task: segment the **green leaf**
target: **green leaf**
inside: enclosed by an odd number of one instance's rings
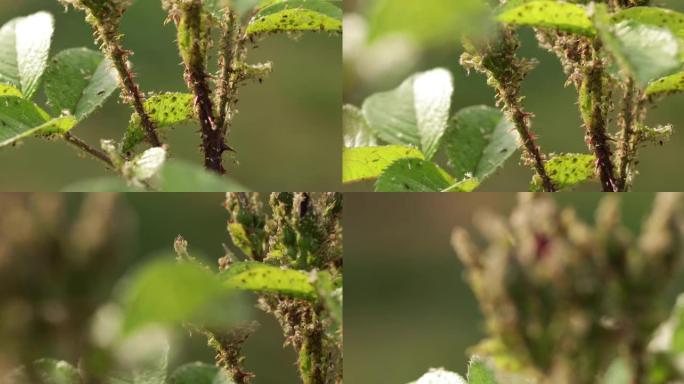
[[[352,105],[343,105],[343,122],[344,144],[346,148],[377,146],[377,141],[373,132],[371,131],[367,121],[360,109]]]
[[[453,91],[453,79],[450,72],[442,68],[438,68],[433,70],[416,74],[410,77],[394,90],[373,95],[365,100],[362,109],[371,129],[382,139],[390,144],[415,146],[420,147],[425,155],[426,159],[430,159],[436,153],[441,139],[448,125],[449,113]]]
[[[315,276],[312,280],[318,296],[326,307],[330,316],[338,327],[342,325],[343,313],[343,286],[341,278],[334,280],[330,273],[324,272],[316,272]]]
[[[0,96],[16,96],[21,98],[24,96],[23,95],[20,90],[19,90],[15,87],[11,85],[5,84],[0,84]]]
[[[669,320],[668,321],[672,330],[669,342],[669,350],[676,356],[684,353],[684,294],[680,294],[678,297]]]
[[[209,12],[212,16],[218,20],[222,20],[225,9],[230,5],[238,15],[244,15],[261,3],[267,2],[269,0],[204,0],[204,9]]]
[[[234,384],[234,382],[225,371],[218,368],[217,366],[197,362],[183,365],[175,370],[170,379],[171,384]]]
[[[166,162],[159,173],[159,191],[164,192],[240,192],[249,191],[249,189],[235,181],[227,177],[214,174],[197,165],[179,160],[171,160]]]
[[[29,378],[25,367],[19,368],[5,377],[3,383],[7,384],[79,384],[83,382],[77,369],[72,365],[67,362],[50,359],[40,359],[32,363],[32,369],[37,376],[38,383]]]
[[[496,17],[498,21],[505,23],[543,28],[550,28],[573,33],[589,36],[593,36],[596,32],[588,15],[584,6],[563,1],[549,0],[510,0],[498,10]]]
[[[343,182],[347,183],[376,178],[381,175],[385,169],[397,160],[407,158],[411,158],[424,159],[423,153],[414,148],[403,146],[392,145],[390,146],[347,148],[343,149]]]
[[[43,110],[32,102],[28,100],[15,96],[0,96],[0,147],[11,144],[19,140],[34,134],[43,134],[64,133],[71,129],[76,123],[74,119],[68,116],[54,119],[51,120],[49,115]]]
[[[166,384],[168,364],[169,346],[167,343],[160,352],[150,361],[137,362],[136,366],[132,370],[132,375],[133,377],[132,384]]]
[[[197,165],[176,159],[166,161],[156,174],[151,177],[151,183],[155,191],[164,192],[237,192],[248,191],[250,190],[237,182],[224,176],[218,176]],[[143,187],[128,184],[122,177],[106,177],[80,181],[69,185],[62,190],[65,192],[144,192]]]
[[[369,28],[369,37],[371,41],[382,37],[399,33],[405,35],[423,46],[442,44],[450,44],[458,42],[463,33],[477,33],[481,27],[487,24],[486,18],[489,14],[489,6],[482,0],[376,0],[370,3]]]
[[[684,72],[680,72],[675,74],[665,77],[659,79],[651,82],[646,88],[645,93],[648,96],[652,96],[664,94],[668,94],[676,92],[684,91]]]
[[[681,39],[684,39],[684,14],[673,10],[655,7],[631,7],[633,8],[622,9],[612,16],[613,23],[618,23],[625,20],[631,20],[640,23],[669,29],[673,34]]]
[[[444,370],[445,369],[432,369],[421,377],[420,379],[408,384],[467,384],[465,380],[461,376],[456,373]]]
[[[167,159],[167,150],[163,147],[154,147],[148,149],[141,154],[137,155],[134,159],[125,162],[121,168],[121,173],[132,186],[143,187],[143,185],[158,174]]]
[[[144,106],[156,128],[164,128],[189,122],[196,119],[194,104],[194,97],[192,94],[180,93],[167,93],[151,97],[145,101]],[[124,137],[121,151],[125,153],[131,150],[145,139],[145,133],[138,114],[132,114],[127,131]]]
[[[621,358],[616,358],[610,365],[602,381],[602,384],[616,384],[633,383],[633,378],[632,371],[629,365],[625,360]]]
[[[220,279],[226,287],[261,293],[268,293],[279,294],[309,300],[315,300],[317,297],[316,290],[311,282],[311,278],[308,273],[302,271],[290,269],[286,269],[258,262],[243,262],[235,263],[228,269],[219,275]]]
[[[290,31],[317,31],[342,32],[342,13],[340,0],[275,0],[260,9],[249,22],[245,32],[249,35],[264,33],[272,33]]]
[[[37,372],[43,384],[74,384],[81,383],[80,375],[77,369],[72,365],[67,362],[48,359],[40,359],[33,363],[33,367]]]
[[[457,178],[473,177],[481,181],[493,174],[518,148],[519,137],[512,123],[507,120],[500,110],[486,106],[474,106],[460,110],[454,117],[451,125],[444,138],[448,158]]]
[[[498,384],[495,373],[487,366],[483,360],[476,356],[474,356],[470,361],[468,371],[468,384]]]
[[[52,36],[54,31],[54,19],[48,12],[39,12],[29,16],[13,19],[0,28],[0,83],[7,83],[21,89],[26,98],[31,98],[38,89],[39,83],[47,64]]]
[[[62,189],[62,192],[144,192],[143,189],[130,186],[120,177],[105,177],[101,178],[97,178],[79,181],[71,184]]]
[[[631,20],[624,20],[615,24],[611,24],[605,4],[595,4],[594,22],[606,49],[615,59],[620,68],[627,74],[634,78],[639,85],[644,87],[651,81],[674,73],[681,70],[684,53],[680,40],[668,29],[641,23]]]
[[[73,48],[61,52],[52,59],[45,74],[45,91],[49,103],[57,114],[61,114],[66,111],[70,114],[75,116],[79,121],[84,119],[103,103],[114,91],[118,85],[117,74],[110,61],[98,52],[84,48]]]
[[[425,160],[417,159],[402,159],[397,161],[385,170],[376,183],[375,192],[439,192],[449,188],[454,184],[454,180],[447,173],[434,163]]]
[[[244,309],[240,300],[220,282],[216,275],[207,269],[193,263],[179,263],[170,258],[167,260],[161,260],[148,263],[135,273],[128,284],[123,296],[124,314],[123,332],[128,334],[147,325],[154,324],[172,326],[187,322],[192,322],[200,325],[223,326],[230,325],[242,320]]]
[[[467,178],[457,182],[451,186],[443,190],[443,192],[471,192],[480,186],[480,181],[475,178]]]
[[[573,187],[579,184],[590,180],[596,177],[596,164],[594,155],[582,154],[565,154],[554,156],[544,164],[549,176],[556,187],[561,190]],[[534,175],[531,187],[531,191],[543,191],[543,187],[541,181],[537,175]]]

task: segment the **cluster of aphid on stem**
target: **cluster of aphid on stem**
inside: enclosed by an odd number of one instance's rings
[[[650,141],[661,143],[670,133],[670,127],[648,128],[643,125],[646,115],[647,104],[650,100],[631,78],[624,82],[616,82],[608,72],[609,63],[598,36],[584,36],[571,33],[538,28],[535,32],[539,45],[557,55],[567,76],[566,85],[574,85],[578,92],[578,104],[585,132],[585,140],[596,161],[596,172],[603,191],[616,192],[630,190],[636,171],[638,147],[643,143]],[[521,82],[535,65],[535,61],[518,58],[516,52],[520,44],[514,29],[509,26],[500,26],[494,38],[465,40],[465,52],[461,58],[461,64],[468,69],[473,69],[486,75],[490,86],[495,89],[498,103],[515,126],[523,145],[523,163],[533,168],[543,190],[552,192],[558,189],[549,176],[545,164],[548,158],[535,141],[536,137],[532,131],[530,122],[533,114],[525,111],[522,104],[523,98],[520,94]],[[648,5],[650,0],[606,0],[612,10]],[[607,132],[612,119],[615,112],[619,131],[613,135]],[[614,104],[613,93],[619,91],[622,96],[618,112]],[[614,153],[612,142],[616,143],[616,153]]]
[[[228,229],[234,243],[250,261],[286,267],[307,272],[326,271],[336,278],[342,278],[342,195],[338,193],[271,193],[266,208],[259,194],[227,193],[224,206],[229,213]],[[259,308],[273,315],[282,328],[286,345],[291,345],[298,355],[298,369],[303,384],[342,384],[342,328],[335,326],[320,300],[313,302],[283,295],[266,293],[258,295]],[[243,344],[255,329],[255,323],[251,322],[226,331],[194,327],[190,328],[207,336],[209,346],[216,351],[216,363],[225,370],[236,384],[249,384],[254,375],[244,369]],[[220,271],[226,271],[237,261],[235,255],[226,247],[226,254],[218,262]],[[180,260],[191,258],[187,251],[187,242],[179,236],[174,246]]]
[[[239,85],[246,80],[260,79],[271,71],[270,63],[252,66],[245,64],[247,42],[254,43],[253,38],[247,34],[240,18],[230,6],[226,7],[219,21],[204,9],[204,0],[162,0],[163,7],[168,13],[168,21],[173,21],[178,29],[178,45],[185,69],[185,79],[188,87],[194,96],[194,107],[201,126],[202,147],[206,168],[221,174],[225,173],[222,163],[223,152],[233,150],[226,142],[232,120],[236,113],[237,96]],[[130,0],[59,0],[65,5],[71,5],[87,13],[86,19],[93,27],[97,43],[116,68],[120,84],[122,99],[131,106],[139,118],[144,131],[146,141],[156,148],[164,145],[159,137],[155,124],[144,105],[145,96],[137,83],[128,58],[133,53],[123,48],[121,41],[123,36],[119,30],[120,20],[130,5]],[[218,74],[214,76],[207,69],[208,52],[211,45],[211,28],[217,25],[221,30]],[[67,141],[106,163],[111,167],[115,165],[108,154],[90,146],[81,140],[68,133]],[[216,95],[212,99],[212,90],[208,82],[213,79],[216,84]]]

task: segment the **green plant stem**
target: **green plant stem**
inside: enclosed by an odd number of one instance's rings
[[[101,21],[97,21],[94,24],[99,39],[102,43],[103,50],[107,56],[113,63],[119,78],[120,87],[124,100],[132,106],[134,110],[140,117],[143,128],[144,128],[147,141],[153,146],[158,147],[162,144],[156,132],[156,128],[149,115],[144,108],[144,97],[138,85],[135,80],[135,75],[131,69],[130,64],[127,58],[131,53],[123,48],[120,43],[121,36],[116,29],[103,25]]]
[[[604,96],[604,69],[602,60],[600,56],[600,42],[596,39],[592,44],[589,62],[588,61],[580,91],[580,108],[585,127],[587,144],[597,159],[597,168],[603,192],[618,192],[613,170],[612,153],[606,133],[606,100]]]
[[[631,384],[643,384],[647,383],[647,368],[646,364],[644,360],[645,353],[645,349],[641,342],[637,340],[631,343],[629,347],[630,351],[630,358],[631,366],[633,377]]]
[[[227,136],[229,129],[233,114],[232,109],[237,102],[237,92],[240,73],[239,72],[238,66],[243,54],[244,37],[241,37],[241,29],[238,16],[231,8],[226,12],[220,45],[221,49],[221,54],[219,60],[219,75],[216,98],[217,110],[217,125]]]
[[[638,102],[635,102],[637,97],[637,90],[633,79],[630,78],[627,82],[625,96],[623,102],[623,109],[621,113],[620,122],[622,128],[618,151],[619,155],[618,161],[619,171],[619,177],[617,186],[619,191],[626,191],[628,187],[627,181],[630,177],[632,163],[636,154],[635,132],[634,128],[638,114],[637,107]]]
[[[75,147],[84,152],[105,163],[109,167],[113,169],[116,168],[112,161],[107,154],[91,146],[87,143],[81,139],[68,132],[62,135],[65,141]]]
[[[323,360],[323,339],[324,331],[319,316],[322,308],[318,307],[315,310],[315,316],[313,323],[305,336],[299,352],[299,368],[301,377],[303,384],[325,384],[325,376]]]
[[[185,79],[189,87],[195,96],[195,108],[199,118],[202,137],[202,144],[205,160],[205,168],[220,174],[226,173],[222,163],[223,152],[230,149],[225,143],[223,130],[218,127],[211,99],[211,90],[208,84],[203,45],[204,47],[208,42],[203,41],[202,20],[202,0],[193,0],[192,2],[183,4],[181,20],[179,26],[179,44],[185,67]],[[190,42],[187,46],[181,46],[186,39]]]
[[[231,330],[223,333],[210,330],[206,328],[198,327],[191,327],[191,330],[195,330],[201,332],[207,337],[208,345],[214,349],[216,353],[216,363],[228,374],[235,384],[249,384],[254,374],[244,370],[243,364],[244,360],[241,353],[242,346],[249,336],[256,329],[256,322],[235,327]]]

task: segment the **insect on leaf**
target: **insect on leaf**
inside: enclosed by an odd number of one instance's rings
[[[56,114],[67,113],[75,116],[79,121],[84,119],[103,103],[116,89],[118,84],[117,75],[110,61],[98,52],[84,48],[74,48],[62,51],[53,58],[45,74],[45,91],[49,103]]]
[[[246,29],[248,36],[263,33],[271,33],[291,31],[317,31],[342,32],[342,12],[340,0],[275,0],[258,11],[250,21]]]

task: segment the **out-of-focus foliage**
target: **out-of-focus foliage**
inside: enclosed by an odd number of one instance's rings
[[[476,223],[488,245],[481,249],[470,237],[467,231],[459,228],[453,234],[453,244],[467,271],[468,280],[478,300],[485,319],[489,340],[473,351],[487,356],[502,383],[509,382],[504,377],[518,375],[531,383],[595,383],[598,377],[608,383],[619,382],[619,377],[627,377],[629,382],[670,383],[681,379],[677,361],[681,356],[677,340],[680,324],[676,319],[669,335],[659,336],[661,349],[655,350],[651,345],[656,330],[668,322],[663,301],[681,271],[683,257],[684,223],[682,219],[681,193],[661,193],[656,196],[651,213],[644,221],[640,234],[633,236],[621,222],[618,198],[608,197],[602,201],[596,213],[594,227],[577,218],[573,209],[560,210],[545,194],[520,194],[520,202],[507,221],[493,214],[482,214],[476,218]],[[495,353],[485,345],[496,343],[502,347]],[[678,307],[672,318],[677,319]]]
[[[64,356],[70,358],[82,354],[93,346],[84,333],[89,327],[90,319],[109,296],[110,282],[120,274],[130,260],[126,252],[131,249],[125,245],[132,240],[135,221],[130,210],[115,194],[88,195],[78,207],[70,207],[61,195],[32,195],[2,194],[0,198],[0,209],[4,212],[0,220],[0,308],[3,320],[0,324],[0,372],[4,373],[28,360],[46,356]],[[77,214],[71,213],[76,208]]]

